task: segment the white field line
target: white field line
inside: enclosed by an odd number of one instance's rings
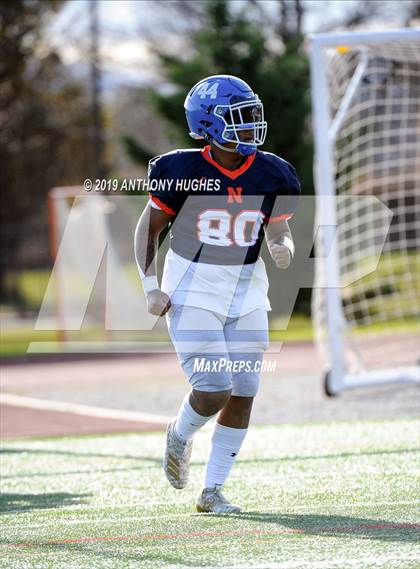
[[[86,523],[94,525],[96,524],[117,523],[121,524],[121,516],[101,519],[94,519],[90,518],[84,519],[72,519],[54,520],[50,522],[46,522],[37,524],[19,525],[19,530],[29,529],[44,528],[52,525],[56,526],[62,521],[64,526],[82,524]],[[146,520],[144,521],[166,518],[164,519],[173,518],[185,518],[198,516],[211,516],[211,514],[200,514],[192,512],[190,513],[183,513],[173,514],[163,513],[158,515],[142,516],[131,516],[127,519],[130,521],[139,521]],[[8,513],[13,513],[11,509]]]
[[[360,569],[362,563],[372,563],[374,567],[385,566],[389,569],[389,562],[404,561],[418,561],[418,555],[390,556],[385,555],[381,556],[373,555],[375,556],[367,556],[356,558],[340,558],[325,560],[304,561],[300,560],[280,563],[260,563],[257,565],[249,565],[213,566],[211,567],[207,566],[206,569],[324,569],[334,567],[342,568],[353,567]],[[177,566],[177,569],[186,569],[188,566]]]
[[[145,422],[160,425],[166,425],[173,417],[162,415],[114,409],[71,403],[27,397],[6,393],[0,394],[0,401],[2,404],[11,405],[33,409],[49,411],[63,412],[73,414],[80,416],[84,416],[108,419],[114,419],[131,422]]]
[[[98,523],[99,524],[121,522],[121,516],[114,517],[111,516],[106,518],[94,519],[90,517],[78,517],[74,519],[59,519],[49,522],[45,522],[34,524],[23,525],[19,524],[19,529],[31,529],[48,527],[52,524],[55,526],[60,523],[67,525],[74,525],[87,523],[92,524]],[[200,517],[207,516],[211,517],[212,514],[199,513],[191,512],[173,514],[167,513],[163,513],[145,516],[132,516],[128,514],[126,520],[131,521],[152,520],[166,518]],[[373,502],[369,504],[380,506],[385,505],[415,505],[420,503],[420,500],[414,500],[412,501],[390,502]],[[98,507],[92,508],[92,515],[98,511],[110,508],[114,509],[125,508],[132,508],[137,506],[134,504],[126,504],[113,507],[109,506]],[[307,506],[292,508],[289,511],[285,509],[285,514],[296,511],[307,510]],[[279,514],[278,510],[264,510],[263,514]],[[334,509],[343,509],[348,510],[349,505],[334,506]],[[159,505],[168,505],[168,502],[158,502],[152,504],[151,507]],[[21,511],[17,509],[8,511],[6,515]],[[187,501],[183,501],[180,505],[188,503]],[[71,510],[77,512],[78,508]],[[81,505],[79,509],[85,509]],[[369,502],[363,504],[368,506]],[[140,503],[137,507],[141,508]]]

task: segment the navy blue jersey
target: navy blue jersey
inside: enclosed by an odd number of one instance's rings
[[[264,226],[271,220],[288,220],[295,211],[300,193],[300,185],[295,169],[286,161],[271,153],[259,151],[247,158],[240,168],[233,171],[227,170],[214,161],[208,146],[201,150],[178,150],[153,158],[149,164],[149,183],[150,197],[156,206],[173,216],[170,226],[171,248],[178,254],[192,261],[223,265],[239,265],[253,263],[258,259],[264,235]]]

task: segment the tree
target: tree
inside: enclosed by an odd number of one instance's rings
[[[63,2],[51,0],[16,1],[0,3],[1,48],[4,54],[0,67],[0,161],[2,165],[2,181],[3,189],[0,207],[1,243],[0,260],[0,299],[11,298],[16,299],[16,291],[6,287],[6,274],[19,266],[19,249],[23,243],[34,244],[34,235],[28,235],[28,225],[35,216],[44,216],[43,237],[37,246],[46,248],[48,235],[46,194],[53,185],[77,183],[89,172],[86,134],[89,123],[86,100],[82,87],[69,78],[57,53],[48,48],[44,35],[44,28],[49,19],[61,6]],[[48,259],[48,249],[44,253],[44,259]]]
[[[278,3],[278,16],[272,25],[267,22],[267,14],[262,12],[258,3],[248,1],[240,12],[234,11],[227,0],[213,0],[199,4],[202,8],[200,24],[190,37],[190,52],[183,56],[157,50],[163,73],[175,88],[172,94],[163,94],[155,90],[150,92],[152,102],[160,114],[166,119],[170,133],[177,136],[181,142],[189,146],[193,143],[187,133],[183,104],[187,92],[199,80],[206,76],[220,73],[236,75],[246,80],[263,100],[269,128],[265,149],[279,154],[294,164],[299,172],[305,193],[312,193],[312,145],[309,122],[310,104],[308,59],[303,49],[302,20],[302,5],[300,1],[288,2],[283,0]],[[147,157],[147,152],[138,145],[136,153],[136,142],[131,138],[126,142],[133,157]],[[184,10],[189,4],[181,0],[177,4],[179,10]]]

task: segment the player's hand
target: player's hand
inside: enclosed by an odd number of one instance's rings
[[[291,255],[289,250],[287,246],[278,244],[274,244],[270,246],[270,253],[278,269],[287,269],[291,262]]]
[[[161,316],[165,315],[171,306],[171,302],[169,296],[158,288],[149,292],[146,296],[147,306],[148,312],[154,315]]]

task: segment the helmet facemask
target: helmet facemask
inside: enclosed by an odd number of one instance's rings
[[[258,147],[264,143],[267,131],[267,123],[264,119],[264,114],[263,105],[257,96],[257,99],[241,101],[230,105],[218,105],[213,109],[213,113],[222,119],[224,123],[224,129],[220,136],[223,141],[237,143],[236,151],[242,154],[248,155],[254,153]],[[240,133],[244,131],[249,131],[252,135],[252,140],[241,140]]]

